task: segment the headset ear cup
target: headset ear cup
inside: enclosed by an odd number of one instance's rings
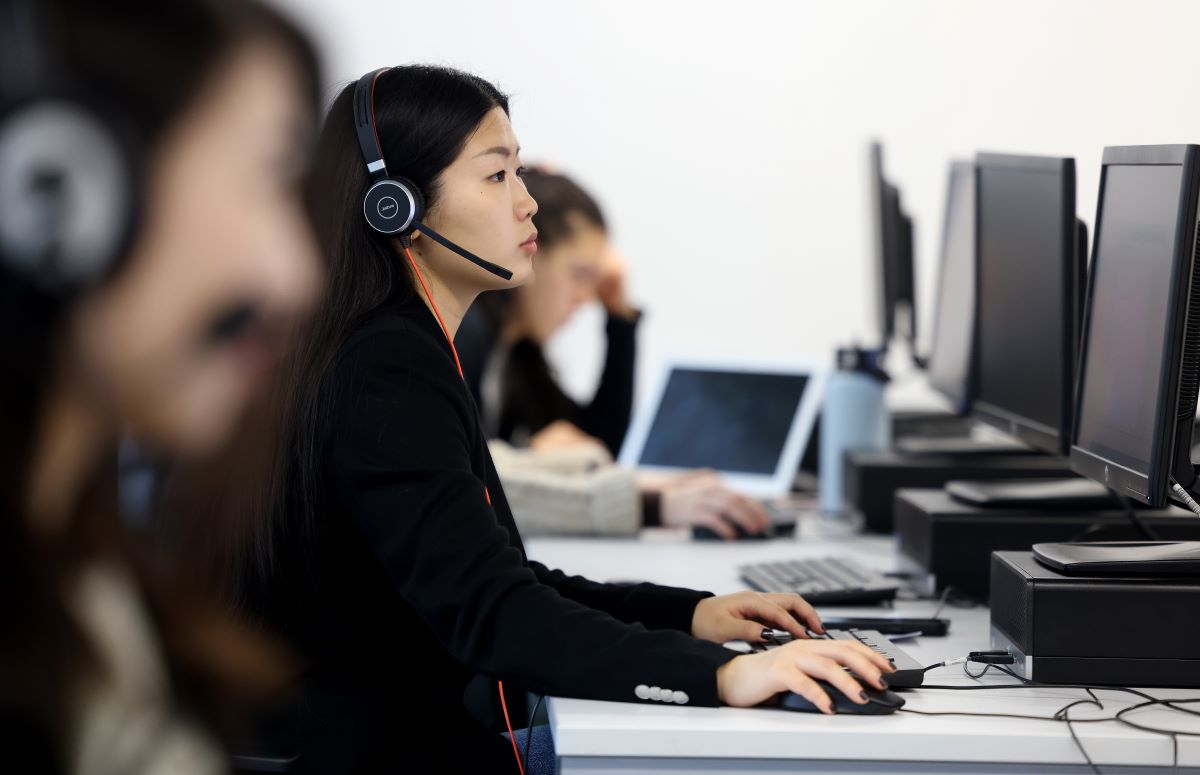
[[[364,197],[363,210],[365,219],[375,231],[385,235],[402,236],[411,232],[416,222],[423,216],[424,202],[419,189],[407,179],[389,177],[378,181],[369,188]]]
[[[135,218],[139,178],[130,144],[115,122],[90,103],[67,95],[20,102],[0,112],[0,261],[45,290],[60,294],[97,282],[111,274],[130,245]]]
[[[410,233],[417,228],[417,224],[422,220],[425,214],[425,202],[421,188],[407,178],[399,177],[391,178],[396,181],[411,193],[415,206],[412,218],[412,222],[406,230],[406,233]]]

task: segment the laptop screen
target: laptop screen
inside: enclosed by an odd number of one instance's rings
[[[726,472],[770,475],[775,472],[809,380],[808,376],[797,374],[738,372],[678,368],[671,371],[639,458],[638,465],[672,468],[708,468]]]

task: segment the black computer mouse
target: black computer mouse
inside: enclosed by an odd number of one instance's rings
[[[863,691],[868,695],[868,703],[859,704],[850,700],[842,692],[826,681],[818,680],[817,682],[833,701],[835,713],[840,714],[865,715],[884,715],[893,713],[905,705],[905,700],[895,692],[871,688],[860,679],[856,679],[864,686]],[[821,713],[819,709],[803,696],[792,692],[784,692],[779,695],[779,707],[791,711],[800,712]]]
[[[765,540],[771,538],[771,531],[767,530],[757,534],[749,532],[739,524],[730,521],[730,524],[736,532],[736,540]],[[704,526],[694,526],[692,529],[692,540],[707,541],[711,540],[716,541],[727,540],[711,528]]]

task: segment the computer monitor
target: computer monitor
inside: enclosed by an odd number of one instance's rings
[[[1165,504],[1173,481],[1190,490],[1197,481],[1190,450],[1200,368],[1200,278],[1197,274],[1197,204],[1200,193],[1199,145],[1106,147],[1103,156],[1092,268],[1089,282],[1075,422],[1069,461],[1075,470],[1140,503],[1157,509]]]
[[[975,166],[971,161],[951,162],[948,178],[932,344],[928,367],[929,384],[949,400],[960,414],[969,410],[971,398],[971,372],[975,306]]]
[[[1069,451],[1071,411],[1084,286],[1086,236],[1075,215],[1075,171],[1073,159],[979,153],[976,159],[976,316],[972,416],[1013,435],[1038,450],[1063,456]]]
[[[914,340],[916,332],[914,295],[913,226],[911,218],[904,214],[899,190],[886,179],[883,170],[883,153],[881,144],[877,142],[870,146],[871,197],[874,237],[876,275],[875,294],[881,344],[885,349],[895,335],[895,324],[898,311],[903,310],[908,322],[907,337]]]

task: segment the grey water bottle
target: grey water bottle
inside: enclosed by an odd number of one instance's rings
[[[885,400],[885,389],[888,377],[879,364],[881,353],[854,347],[838,349],[836,368],[827,382],[820,426],[818,470],[819,481],[818,488],[820,512],[827,516],[839,516],[844,513],[843,476],[844,457],[847,452],[885,450],[891,446],[891,423]]]

